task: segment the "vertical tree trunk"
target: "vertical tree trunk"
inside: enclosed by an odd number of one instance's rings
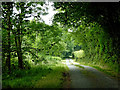
[[[12,3],[8,2],[7,5],[8,6],[7,9],[7,23],[8,29],[7,27],[8,40],[8,45],[7,52],[8,50],[7,57],[6,64],[8,68],[10,74],[11,69],[10,58],[10,51],[11,53],[10,48],[11,47],[10,40],[10,32],[12,29],[11,21],[9,20],[11,20],[10,16],[11,14],[11,10],[9,9],[13,8],[12,5]]]
[[[23,65],[22,54],[21,46],[20,37],[18,37],[17,33],[19,32],[14,32],[13,30],[13,32],[15,36],[15,40],[16,48],[18,59],[18,67],[22,69],[23,69]],[[20,35],[20,34],[19,33],[19,35]]]
[[[23,69],[24,68],[23,65],[22,50],[21,48],[22,42],[22,31],[23,27],[22,29],[23,19],[25,15],[21,15],[23,14],[25,9],[24,6],[24,4],[26,3],[22,2],[20,4],[21,13],[19,15],[19,22],[17,28],[17,34],[15,42],[16,42],[17,53],[18,57],[18,64],[19,68]]]
[[[17,51],[18,56],[18,60],[19,68],[23,69],[23,64],[22,53],[21,46],[21,42],[20,35],[21,37],[20,28],[19,26],[18,31],[18,53]]]

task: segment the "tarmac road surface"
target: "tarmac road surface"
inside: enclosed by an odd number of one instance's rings
[[[70,71],[69,70],[71,81],[71,88],[119,88],[118,81],[119,80],[116,80],[107,75],[104,74],[104,73],[97,70],[93,68],[88,66],[82,65],[81,66],[85,68],[81,68],[74,65],[79,63],[75,63],[72,59],[66,59],[66,64],[68,67]]]

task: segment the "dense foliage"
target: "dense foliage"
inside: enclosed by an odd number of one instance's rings
[[[37,3],[39,2],[34,3],[28,2],[30,3],[18,2],[15,3],[11,2],[5,2],[3,3],[2,4],[3,13],[2,18],[3,18],[2,25],[3,34],[2,37],[2,46],[3,54],[2,52],[3,68],[3,72],[6,72],[5,69],[10,72],[12,71],[11,68],[14,69],[21,68],[19,69],[24,69],[30,67],[29,63],[33,61],[36,65],[38,61],[39,62],[46,61],[48,56],[63,57],[65,57],[64,52],[68,52],[64,50],[70,50],[71,53],[73,51],[71,50],[73,46],[67,45],[68,43],[72,41],[67,41],[68,39],[69,34],[67,35],[66,29],[57,24],[54,24],[50,26],[45,24],[46,23],[39,21],[41,20],[39,16],[47,12],[42,12],[45,10],[42,10],[43,3]],[[35,13],[36,11],[37,15],[38,16],[34,16],[34,20],[31,21],[27,20],[28,16],[29,18],[32,13]],[[16,8],[16,9],[19,13],[12,11]],[[40,5],[38,7],[34,6],[36,5]]]
[[[39,2],[3,2],[1,7],[3,12],[2,16],[2,60],[3,78],[5,87],[9,87],[9,83],[11,83],[10,87],[19,87],[19,83],[21,83],[22,83],[20,87],[29,87],[33,87],[35,84],[36,79],[41,78],[49,73],[47,80],[53,76],[61,75],[64,66],[61,67],[62,63],[60,61],[65,58],[75,58],[76,61],[88,63],[96,65],[107,65],[116,72],[118,72],[120,63],[120,50],[119,52],[120,46],[120,37],[119,39],[120,31],[119,33],[120,25],[120,7],[119,3],[101,3],[67,2],[54,2],[54,8],[59,12],[55,14],[54,19],[52,25],[47,25],[42,19],[40,15],[46,15],[48,7],[46,10],[44,5],[47,3]],[[27,85],[22,82],[27,82],[28,80],[32,80],[30,76],[34,76],[34,81],[32,84],[28,83]],[[27,19],[32,16],[35,18],[32,21]],[[59,84],[60,80],[57,79],[56,80]],[[40,75],[35,76],[38,72]],[[15,84],[17,80],[20,82]],[[57,70],[61,71],[57,73]],[[22,80],[18,79],[22,77]],[[29,76],[30,73],[34,73],[32,74]],[[39,87],[38,85],[34,87]],[[24,75],[27,77],[23,77]],[[0,33],[1,35],[1,30]],[[1,47],[1,42],[0,45]]]
[[[56,88],[57,87],[62,87],[63,80],[64,78],[62,74],[62,73],[66,73],[67,70],[65,68],[61,61],[61,57],[65,57],[64,56],[63,52],[66,50],[67,46],[62,37],[65,37],[66,33],[65,35],[64,29],[57,24],[50,25],[46,25],[41,19],[40,15],[45,15],[48,13],[41,7],[46,4],[42,2],[26,2],[28,3],[22,2],[3,2],[1,7],[3,12],[2,17],[2,72],[3,88],[29,88],[52,87]],[[32,19],[31,21],[26,18],[31,17],[32,13],[34,17],[33,21]],[[45,81],[46,79],[47,83],[42,81]],[[43,78],[46,77],[45,79]],[[55,77],[53,78],[50,77]]]
[[[83,59],[85,59],[84,61],[88,63],[90,62],[95,63],[107,63],[110,67],[114,68],[114,70],[118,71],[118,67],[120,59],[120,54],[119,50],[120,46],[120,37],[119,39],[120,33],[119,31],[120,27],[120,16],[119,18],[120,11],[120,7],[119,3],[87,3],[81,2],[83,3],[73,2],[58,2],[54,4],[54,5],[56,9],[61,11],[61,12],[56,14],[54,20],[54,22],[59,22],[64,25],[67,25],[70,29],[71,27],[72,31],[71,33],[76,43],[82,46],[82,48],[85,52],[86,57]]]

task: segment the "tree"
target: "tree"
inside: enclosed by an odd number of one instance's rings
[[[96,59],[94,58],[97,57],[97,59],[95,60],[101,60],[101,58],[103,59],[105,63],[118,63],[119,65],[119,59],[120,53],[118,49],[120,48],[119,43],[120,45],[120,37],[119,39],[120,34],[118,30],[119,30],[120,26],[120,16],[119,18],[120,11],[120,7],[119,3],[97,3],[87,2],[89,3],[81,2],[55,2],[54,5],[57,11],[58,10],[62,11],[64,12],[60,12],[55,15],[54,22],[60,22],[61,24],[69,26],[69,27],[74,29],[73,33],[72,31],[73,39],[74,37],[76,44],[77,42],[82,45],[82,49],[84,49],[86,53],[92,61]],[[103,57],[100,56],[105,56]],[[114,61],[113,59],[114,56]],[[99,59],[98,58],[99,56]]]
[[[11,64],[10,66],[10,58],[11,54],[10,56],[11,48],[10,40],[11,42],[10,37],[10,33],[12,29],[11,18],[10,16],[12,15],[13,7],[13,3],[12,2],[8,3],[9,2],[4,2],[3,4],[2,2],[3,8],[3,12],[4,12],[6,13],[3,13],[4,19],[5,21],[7,21],[2,24],[7,26],[5,28],[3,25],[3,28],[7,30],[7,34],[6,32],[7,36],[7,39],[6,37],[7,41],[7,55],[6,64],[8,68],[9,72],[10,72],[11,69],[10,68]],[[5,20],[5,18],[6,18],[6,19]]]
[[[43,3],[35,2],[37,3],[29,2],[30,3],[18,2],[14,3],[8,2],[4,2],[3,4],[2,2],[3,16],[2,14],[3,22],[3,27],[2,25],[3,33],[3,38],[4,40],[6,39],[8,43],[5,43],[7,42],[3,41],[3,56],[5,56],[4,59],[6,58],[6,54],[7,54],[7,58],[6,63],[9,69],[10,69],[10,58],[11,52],[15,52],[16,53],[17,51],[18,63],[19,68],[23,69],[23,57],[22,53],[23,55],[22,48],[22,37],[24,36],[25,32],[26,29],[24,28],[26,27],[25,24],[27,20],[25,19],[31,16],[31,13],[35,11],[37,9],[35,8],[31,8],[31,6],[35,7],[35,4],[39,4],[43,5]],[[33,16],[38,19],[39,18],[41,17],[38,17],[40,13],[40,11],[36,12],[38,13],[37,16]],[[14,13],[13,8],[17,10],[17,12],[15,12]],[[11,45],[11,41],[12,43],[12,48]],[[7,51],[6,49],[7,47]],[[14,41],[16,42],[13,42]]]

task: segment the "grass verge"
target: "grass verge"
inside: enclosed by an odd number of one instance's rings
[[[98,64],[97,63],[95,64],[88,62],[90,63],[87,62],[78,60],[77,62],[81,64],[82,65],[84,65],[92,67],[110,76],[117,79],[120,78],[120,74],[119,76],[118,72],[116,72],[106,65]],[[74,61],[76,62],[75,58]]]
[[[3,74],[3,78],[2,87],[5,88],[62,88],[69,85],[66,84],[68,84],[68,80],[67,79],[69,75],[68,74],[64,75],[63,73],[68,73],[68,71],[67,66],[60,61],[55,60],[53,61],[49,61],[49,63],[45,64],[41,64],[33,66],[30,70],[15,70],[9,75],[5,73]]]
[[[62,60],[62,63],[64,63],[65,71],[63,72],[62,73],[63,78],[61,78],[63,81],[62,85],[64,89],[65,88],[70,88],[71,82],[69,71],[69,69],[67,65],[65,64],[66,60]]]
[[[84,69],[84,67],[80,65],[74,65],[80,68]]]

